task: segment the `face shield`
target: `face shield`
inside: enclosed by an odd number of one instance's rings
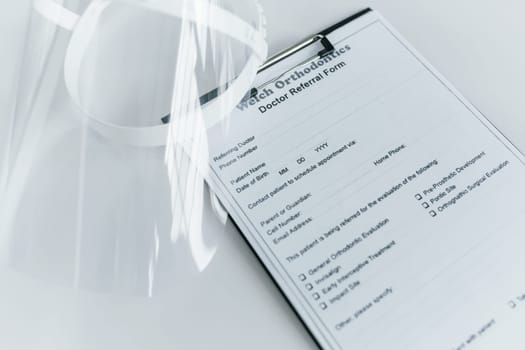
[[[214,211],[224,225],[226,216],[218,201],[204,186],[209,157],[207,131],[209,127],[228,124],[228,115],[249,90],[258,68],[266,57],[262,12],[255,1],[213,0],[112,0],[72,1],[35,0],[16,93],[16,104],[10,117],[0,196],[0,259],[15,269],[45,280],[91,290],[151,295],[163,286],[169,286],[175,253],[183,245],[197,270],[201,271],[208,265],[217,249],[209,226],[217,224],[204,213]]]

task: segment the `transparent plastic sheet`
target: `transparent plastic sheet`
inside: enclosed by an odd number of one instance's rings
[[[178,245],[185,246],[197,270],[203,271],[216,253],[212,232],[205,230],[205,207],[211,207],[224,225],[226,216],[218,201],[207,189],[204,182],[209,158],[206,129],[220,123],[227,127],[229,113],[249,89],[258,68],[266,56],[262,13],[255,1],[214,0],[121,0],[65,1],[35,0],[17,92],[5,163],[6,174],[0,201],[0,258],[14,269],[47,282],[88,290],[150,297],[177,287],[173,274]],[[211,91],[218,96],[204,104],[200,97]]]

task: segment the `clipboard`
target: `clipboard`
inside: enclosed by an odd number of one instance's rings
[[[408,281],[395,260],[377,262],[382,273],[392,276],[380,281],[381,286],[363,287],[365,295],[349,292],[337,299],[324,290],[326,280],[319,280],[331,267],[322,270],[319,263],[329,260],[348,273],[360,274],[356,259],[336,260],[349,251],[369,261],[369,253],[375,258],[393,249],[404,249],[393,253],[399,261],[406,256],[414,258],[412,250],[419,250],[417,234],[423,229],[436,230],[438,225],[458,226],[452,208],[470,193],[447,181],[461,177],[452,170],[459,164],[459,173],[493,154],[489,164],[480,165],[476,176],[481,177],[486,165],[491,177],[512,164],[516,164],[505,181],[518,183],[525,174],[525,160],[517,148],[510,142],[394,29],[379,15],[365,9],[273,56],[261,66],[257,82],[238,107],[227,139],[217,137],[215,156],[210,163],[210,186],[223,202],[243,238],[320,349],[368,348],[372,342],[377,349],[406,344],[410,339],[398,342],[396,338],[419,323],[395,319],[397,304],[412,297],[412,292],[423,294],[415,285],[410,291],[392,292]],[[345,65],[346,72],[340,76],[323,73],[332,80],[320,78],[301,90],[306,72],[296,79],[290,77],[311,68],[303,66],[317,59],[328,60],[335,47],[341,49],[345,39],[346,52],[354,52]],[[260,162],[269,163],[269,183],[244,187],[254,178],[241,176]],[[231,152],[233,146],[249,137],[257,139],[258,153],[248,160],[231,163],[244,150]],[[289,228],[277,226],[296,213],[318,224],[290,236]],[[501,218],[512,219],[506,215],[516,207],[525,210],[522,198],[517,195],[512,206],[507,206],[507,201],[483,210],[499,211]],[[423,276],[443,256],[430,255],[417,258]],[[314,148],[331,138],[335,145],[327,154],[315,156]],[[357,318],[369,311],[382,323],[378,328]],[[345,153],[352,145],[347,138],[361,138],[362,147],[353,154]],[[317,200],[300,207],[287,208],[289,203],[302,203],[306,192]],[[474,191],[478,191],[484,178],[462,180]],[[436,197],[433,180],[451,185]],[[415,304],[413,309],[400,310],[425,319],[426,315]],[[314,171],[339,156],[332,164],[335,171]],[[525,184],[511,190],[506,195],[525,194]],[[373,308],[376,296],[380,302],[391,297],[388,306]],[[292,237],[285,248],[277,247],[275,236],[284,240]],[[445,294],[438,307],[448,307],[449,294]],[[463,249],[473,249],[467,236],[461,243]],[[371,213],[374,222],[354,221]],[[468,205],[457,213],[462,219],[469,214]],[[471,232],[485,232],[486,225],[478,224]],[[373,235],[373,247],[359,245]],[[433,244],[442,244],[442,234],[435,234]],[[258,91],[275,81],[272,92]],[[386,331],[390,337],[376,338],[377,331]],[[393,220],[398,224],[375,235]],[[492,195],[501,189],[488,187],[486,195]],[[422,331],[419,338],[432,339],[432,335]],[[456,346],[452,343],[433,347],[438,349]],[[469,140],[462,133],[463,127],[471,132]],[[201,97],[204,104],[216,92]],[[406,239],[401,248],[395,239]],[[457,234],[449,244],[458,244]],[[522,231],[525,227],[519,222],[515,225]],[[285,65],[283,61],[300,54]],[[402,329],[395,334],[389,327]],[[348,32],[341,28],[350,23]],[[322,291],[323,297],[311,295]],[[338,279],[330,275],[330,283]],[[279,79],[294,70],[286,79]],[[408,151],[397,158],[396,153]],[[303,249],[308,254],[303,261]],[[280,100],[289,93],[292,97]],[[362,21],[354,21],[368,14]],[[508,266],[499,266],[505,272]],[[450,327],[446,321],[441,327]],[[317,247],[318,237],[323,238]]]

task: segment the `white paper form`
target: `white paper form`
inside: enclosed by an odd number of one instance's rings
[[[231,117],[228,128],[216,127],[210,131],[211,183],[249,243],[321,346],[327,349],[516,349],[525,347],[525,335],[521,325],[525,324],[525,222],[522,217],[525,212],[525,166],[523,156],[470,104],[375,12],[371,12],[328,35],[336,50],[330,56],[287,70],[286,64],[260,75],[258,95],[241,103]]]

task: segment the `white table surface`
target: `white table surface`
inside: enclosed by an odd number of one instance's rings
[[[218,251],[211,265],[202,273],[195,272],[182,245],[180,251],[180,267],[175,277],[181,286],[176,292],[149,299],[99,294],[48,285],[15,273],[4,267],[0,267],[0,349],[78,350],[245,349],[316,349],[314,343],[231,224],[223,228],[211,219],[207,228],[217,245]],[[525,70],[523,65],[525,61],[525,2],[517,0],[472,0],[454,1],[388,0],[366,1],[331,0],[322,1],[302,0],[261,0],[268,20],[268,38],[271,52],[278,51],[364,7],[370,6],[380,11],[470,100],[521,149],[525,151]],[[0,119],[6,115],[12,87],[13,73],[23,36],[24,17],[27,13],[27,0],[3,0],[0,16]]]

